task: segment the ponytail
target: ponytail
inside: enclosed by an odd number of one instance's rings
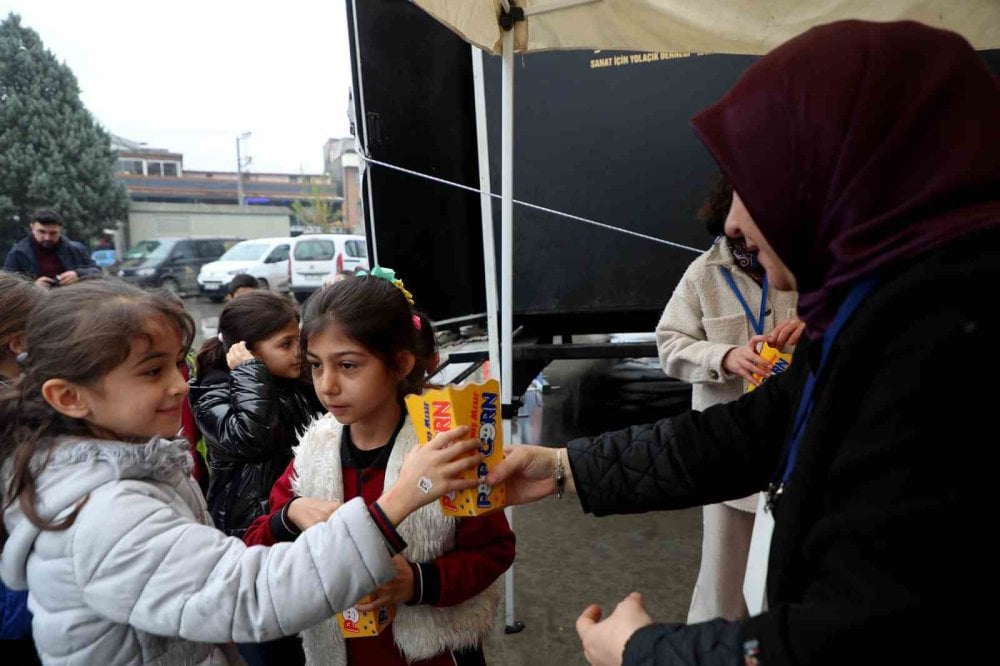
[[[196,356],[195,362],[197,370],[199,376],[203,376],[203,373],[210,369],[214,369],[228,371],[229,369],[226,360],[227,350],[223,342],[216,336],[205,341]]]
[[[428,377],[436,371],[438,363],[438,356],[436,335],[432,323],[426,315],[421,312],[414,310],[413,321],[415,337],[415,342],[413,353],[416,360],[413,369],[402,382],[403,395],[411,393],[420,393],[429,386]]]
[[[292,304],[286,299],[272,292],[259,290],[229,301],[220,313],[218,327],[218,336],[208,339],[202,346],[196,358],[197,371],[200,375],[208,369],[213,369],[229,372],[229,368],[226,358],[228,350],[231,346],[242,341],[246,343],[249,350],[253,351],[254,345],[272,336],[293,321],[298,321],[298,313]]]

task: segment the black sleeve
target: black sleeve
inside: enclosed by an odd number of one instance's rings
[[[103,271],[94,263],[92,258],[87,250],[86,246],[74,241],[71,246],[71,251],[74,261],[74,267],[67,267],[67,270],[74,270],[80,278],[92,275],[100,275]]]
[[[600,515],[643,512],[653,510],[688,508],[743,497],[764,489],[777,468],[794,404],[807,374],[806,347],[803,343],[788,370],[764,383],[761,387],[733,402],[714,406],[702,412],[691,411],[669,419],[568,442],[568,456],[578,496],[585,511]]]
[[[738,624],[722,619],[692,625],[674,624],[653,624],[636,631],[626,644],[623,655],[622,666],[737,666],[743,663],[743,651]]]
[[[27,268],[21,260],[22,254],[15,245],[8,253],[7,252],[3,268],[4,271],[18,273],[27,273]]]
[[[257,459],[287,445],[283,442],[276,442],[272,436],[272,427],[277,419],[278,405],[273,379],[262,362],[255,359],[241,364],[232,370],[228,381],[213,386],[200,394],[192,404],[197,425],[205,437],[213,462],[244,462],[249,459]]]
[[[288,518],[288,512],[291,505],[298,497],[294,497],[278,511],[272,513],[269,519],[269,525],[275,542],[288,542],[293,541],[303,532]]]

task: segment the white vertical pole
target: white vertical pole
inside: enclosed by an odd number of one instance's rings
[[[509,406],[512,402],[513,367],[513,315],[512,311],[513,297],[513,177],[514,53],[513,30],[506,30],[503,35],[501,150],[501,177],[502,195],[501,218],[501,297],[502,345],[501,396],[503,406]],[[506,625],[509,629],[515,625],[514,612],[514,575],[513,566],[505,573],[506,613]],[[513,440],[513,424],[517,416],[505,408],[503,430],[507,438]],[[513,530],[513,510],[509,507],[504,511]]]
[[[473,44],[470,48],[472,60],[475,102],[481,211],[486,305],[490,376],[499,377],[501,373],[499,343],[497,293],[497,280],[492,197],[490,196],[491,186],[485,93],[484,65],[483,63],[484,53]]]
[[[355,65],[357,72],[358,89],[356,93],[356,108],[361,111],[355,119],[355,132],[360,137],[362,149],[361,153],[363,157],[371,155],[370,150],[369,138],[367,132],[367,123],[360,52],[361,48],[359,36],[357,13],[357,3],[352,0],[352,11],[355,52]],[[362,208],[362,218],[364,219],[366,210],[372,231],[371,238],[371,245],[368,249],[371,256],[370,266],[379,265],[378,251],[374,213],[371,177],[371,166],[366,160],[361,159],[359,178],[367,187],[367,208],[365,204],[365,197],[360,197]]]
[[[513,371],[512,346],[513,319],[512,315],[513,289],[513,84],[513,31],[505,31],[503,37],[501,169],[502,202],[501,211],[501,268],[502,374],[502,399],[505,404],[510,404],[512,393],[511,383]]]

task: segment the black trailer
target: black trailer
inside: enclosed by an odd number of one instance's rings
[[[527,206],[515,205],[514,266],[515,396],[549,360],[571,357],[631,357],[656,355],[652,343],[555,345],[581,333],[650,332],[685,268],[711,240],[694,216],[717,169],[688,127],[688,117],[719,98],[756,57],[715,55],[633,59],[626,53],[573,51],[531,54],[517,58],[517,94],[515,98],[515,199],[689,247],[683,249]],[[388,0],[348,3],[356,118],[365,125],[368,158],[479,190],[479,169],[472,52],[469,45],[414,5]],[[372,259],[400,272],[434,322],[455,326],[486,318],[480,194],[374,164],[363,179],[363,207]],[[492,192],[500,192],[500,58],[485,55],[485,87]],[[495,218],[499,220],[500,202],[495,199]]]
[[[541,208],[514,205],[513,313],[515,330],[513,395],[517,396],[544,365],[555,358],[655,356],[652,343],[571,345],[571,335],[651,331],[685,268],[711,240],[694,215],[718,170],[689,127],[689,117],[719,99],[758,56],[574,51],[516,55],[517,90],[514,99],[514,198]],[[357,128],[371,163],[362,182],[366,232],[374,261],[398,270],[435,323],[454,326],[485,318],[486,312],[473,54],[483,58],[491,192],[500,193],[500,57],[482,54],[412,3],[393,0],[347,2]],[[1000,69],[1000,50],[983,52],[995,71]],[[549,210],[601,222],[616,230],[565,217]],[[402,171],[396,167],[468,187],[464,189]],[[664,244],[643,236],[675,242],[690,249]],[[494,199],[494,219],[500,219],[500,200]]]

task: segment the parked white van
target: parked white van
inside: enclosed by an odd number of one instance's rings
[[[262,288],[280,292],[287,292],[289,275],[288,259],[293,238],[288,237],[260,238],[241,241],[232,247],[216,261],[203,265],[197,277],[200,293],[217,302],[223,300],[228,291],[229,284],[235,275],[243,273],[256,277]]]
[[[309,295],[323,286],[325,280],[341,271],[353,272],[358,269],[369,269],[366,240],[364,236],[343,234],[305,234],[293,238],[288,268],[290,289],[299,302],[304,302]]]

